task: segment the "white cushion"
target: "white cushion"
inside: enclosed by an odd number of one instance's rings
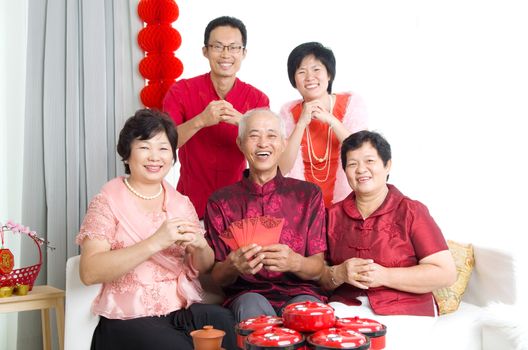
[[[512,304],[516,302],[517,298],[516,285],[515,262],[512,254],[504,251],[474,246],[475,267],[472,274],[467,290],[463,297],[463,300],[480,306],[485,306],[493,302],[502,302],[508,304]]]

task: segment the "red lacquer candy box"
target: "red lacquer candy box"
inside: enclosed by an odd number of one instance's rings
[[[259,329],[271,326],[276,326],[280,327],[283,323],[282,317],[261,315],[255,318],[250,318],[240,322],[235,328],[237,335],[237,345],[240,349],[244,349],[245,340],[248,335]]]
[[[333,328],[321,330],[307,337],[307,342],[309,349],[320,350],[340,349],[355,350],[368,350],[370,347],[370,341],[368,337],[358,332],[351,330],[353,329],[331,327]]]
[[[349,318],[340,318],[336,320],[336,327],[340,327],[353,330],[361,333],[369,337],[371,342],[371,350],[378,350],[385,349],[386,343],[386,338],[385,338],[387,330],[386,326],[376,321],[371,319],[355,317]]]
[[[304,301],[306,302],[294,303],[285,307],[282,315],[285,327],[293,329],[300,332],[307,333],[315,332],[322,329],[333,327],[335,323],[335,318],[334,309],[330,306],[321,302]]]
[[[269,326],[255,331],[248,335],[245,342],[245,350],[273,350],[277,349],[284,350],[305,350],[305,340],[303,335],[296,331],[286,328],[271,326]]]

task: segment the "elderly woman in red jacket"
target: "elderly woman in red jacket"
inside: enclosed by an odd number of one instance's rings
[[[360,131],[349,136],[342,142],[341,159],[349,184],[353,191],[347,198],[328,209],[328,266],[321,281],[325,288],[334,291],[330,300],[338,317],[361,316],[377,319],[384,319],[386,323],[392,323],[390,318],[384,318],[379,315],[397,315],[430,316],[417,318],[417,325],[427,324],[429,319],[434,320],[437,310],[432,291],[453,284],[456,278],[456,268],[441,231],[423,204],[404,195],[394,186],[387,183],[392,162],[390,145],[380,134],[368,131]],[[396,317],[398,326],[406,323]]]

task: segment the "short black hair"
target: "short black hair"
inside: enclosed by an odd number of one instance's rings
[[[167,136],[172,148],[174,163],[176,162],[177,158],[176,154],[178,139],[177,131],[171,118],[165,113],[157,110],[149,109],[139,109],[132,117],[128,118],[120,132],[117,147],[117,151],[123,162],[129,159],[131,152],[131,145],[134,140],[148,140],[163,131]],[[130,175],[130,168],[128,164],[124,163],[125,173]]]
[[[293,49],[289,55],[287,63],[288,74],[291,85],[296,89],[295,77],[295,73],[304,58],[308,56],[312,55],[324,65],[330,77],[327,90],[328,94],[332,92],[332,86],[336,72],[336,60],[332,50],[324,46],[318,42],[308,42],[299,45]]]
[[[247,42],[247,31],[245,26],[243,22],[235,17],[225,16],[220,17],[216,18],[209,22],[205,30],[204,35],[204,45],[206,48],[209,43],[210,34],[214,29],[218,27],[227,26],[238,29],[242,36],[242,44],[245,49]]]
[[[347,153],[354,150],[358,149],[368,142],[376,149],[379,155],[383,162],[385,167],[390,159],[391,161],[391,149],[390,144],[380,133],[364,130],[352,134],[344,139],[341,148],[341,156],[342,166],[344,170],[346,168],[347,158]]]

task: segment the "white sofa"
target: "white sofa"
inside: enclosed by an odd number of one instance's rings
[[[496,303],[513,304],[517,302],[515,263],[512,255],[502,251],[474,246],[475,265],[469,283],[458,310],[453,313],[440,316],[434,327],[431,343],[435,345],[434,349],[487,350],[511,350],[515,349],[511,340],[504,337],[496,327],[487,326],[489,319],[487,312],[487,306]]]
[[[453,313],[440,316],[436,323],[430,344],[425,344],[419,349],[482,350],[492,350],[515,349],[515,342],[504,335],[504,332],[486,317],[486,306],[492,303],[501,303],[513,305],[517,302],[516,281],[513,256],[505,252],[475,246],[475,268],[459,309]],[[97,317],[92,315],[90,311],[91,303],[99,291],[99,285],[85,286],[80,282],[78,270],[79,266],[79,256],[75,256],[68,259],[66,271],[66,281],[65,350],[84,350],[89,349],[93,331],[98,321]],[[211,289],[212,284],[208,281],[207,277],[202,280],[206,293],[206,302],[218,303],[222,300],[217,290]],[[389,350],[415,350],[408,347],[404,349],[386,349]]]

